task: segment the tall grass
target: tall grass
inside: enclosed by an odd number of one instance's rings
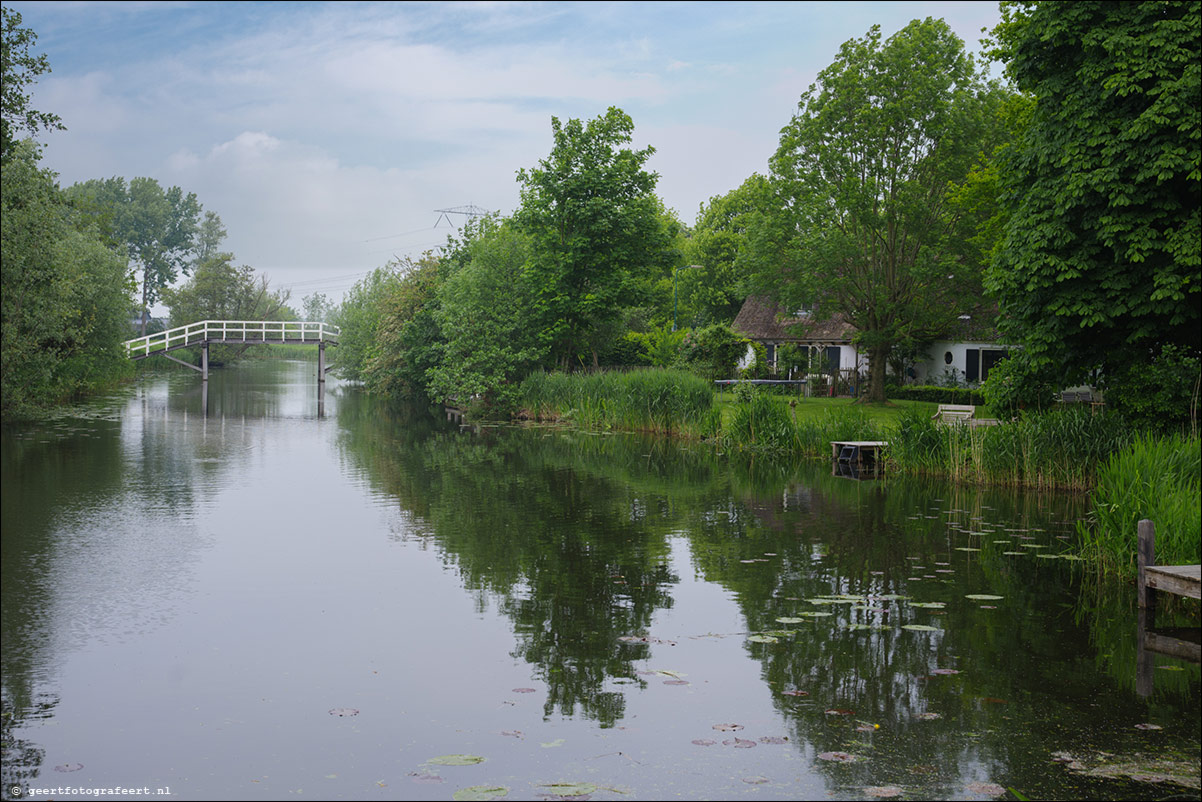
[[[622,372],[581,373],[537,372],[526,378],[521,387],[522,403],[529,413],[541,420],[568,420],[587,428],[603,428],[710,436],[719,430],[719,414],[714,404],[715,389],[712,383],[687,371],[666,369]]]
[[[1100,466],[1092,495],[1093,509],[1089,520],[1077,523],[1085,552],[1107,571],[1130,577],[1136,573],[1137,526],[1140,519],[1151,519],[1156,527],[1156,562],[1163,564],[1197,564],[1200,560],[1200,534],[1202,523],[1202,442],[1198,436],[1144,434],[1135,437],[1126,447],[1113,454]]]
[[[992,426],[975,428],[962,424],[945,425],[937,423],[916,410],[904,412],[890,438],[890,459],[901,468],[912,473],[943,477],[958,481],[1052,489],[1084,490],[1093,486],[1097,469],[1102,462],[1126,443],[1129,434],[1121,419],[1116,415],[1095,414],[1083,409],[1064,409]]]
[[[870,419],[863,410],[852,408],[826,410],[821,415],[798,420],[795,409],[771,394],[748,385],[742,385],[720,438],[727,451],[742,450],[786,454],[811,458],[830,458],[830,442],[841,440],[879,440],[884,438],[882,428]]]

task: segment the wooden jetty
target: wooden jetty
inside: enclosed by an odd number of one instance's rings
[[[831,441],[832,451],[832,458],[838,462],[851,464],[861,468],[879,464],[884,451],[888,445],[888,441]]]
[[[1154,653],[1198,663],[1202,661],[1202,631],[1198,627],[1159,629],[1155,628],[1155,611],[1158,593],[1169,593],[1195,598],[1202,598],[1202,565],[1158,566],[1155,562],[1155,530],[1153,521],[1144,519],[1138,523],[1138,578],[1137,693],[1146,697],[1151,695],[1153,688]]]
[[[1154,610],[1158,591],[1196,598],[1202,598],[1202,565],[1161,566],[1155,563],[1155,531],[1153,522],[1145,519],[1138,523],[1138,567],[1139,607]]]

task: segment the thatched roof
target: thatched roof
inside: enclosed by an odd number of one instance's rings
[[[731,326],[733,330],[755,341],[778,343],[786,342],[808,344],[849,344],[856,329],[839,315],[823,320],[814,320],[806,316],[785,316],[780,305],[763,296],[749,296]]]

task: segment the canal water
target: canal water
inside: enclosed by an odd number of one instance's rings
[[[1070,559],[1082,498],[960,488],[895,478],[864,483],[834,476],[829,465],[790,465],[719,454],[709,445],[550,428],[462,428],[427,410],[394,409],[332,381],[319,405],[313,361],[263,361],[214,370],[206,394],[194,373],[159,375],[39,426],[5,430],[3,437],[3,797],[68,799],[99,789],[142,789],[181,799],[579,799],[1015,799],[1139,799],[1198,798],[1199,666],[1155,656],[1151,696],[1137,693],[1134,588],[1096,581],[1086,563]]]

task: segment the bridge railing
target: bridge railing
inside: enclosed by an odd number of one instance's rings
[[[125,342],[127,356],[136,359],[194,344],[199,344],[207,341],[234,343],[279,343],[302,344],[323,342],[337,344],[340,332],[339,327],[321,322],[299,321],[237,321],[205,320],[137,338]]]

